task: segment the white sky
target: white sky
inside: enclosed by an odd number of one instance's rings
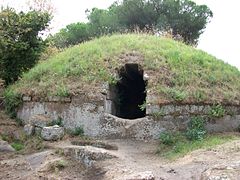
[[[240,0],[193,0],[199,4],[206,4],[213,12],[214,16],[209,24],[200,38],[199,44],[198,48],[203,50],[215,56],[220,59],[222,59],[226,62],[239,68],[240,70],[240,37],[238,33],[240,33],[240,9],[239,11],[240,4]],[[102,8],[106,8],[112,4],[116,0],[52,0],[52,2],[56,8],[55,17],[52,24],[52,32],[57,32],[60,28],[64,27],[68,24],[82,21],[83,23],[87,21],[85,13],[85,9],[91,9],[94,7]],[[15,8],[22,9],[26,6],[26,0],[0,0],[0,5],[8,5]]]

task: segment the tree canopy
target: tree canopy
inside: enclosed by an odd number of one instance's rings
[[[16,81],[20,77],[21,73],[28,70],[34,66],[38,59],[41,53],[45,46],[45,43],[40,36],[40,32],[44,30],[48,25],[51,18],[49,14],[45,12],[35,11],[37,10],[32,10],[28,12],[17,12],[11,8],[2,8],[0,12],[0,73],[0,77],[4,80],[7,85],[12,83]]]
[[[113,3],[107,10],[95,8],[88,12],[88,18],[89,22],[84,25],[88,27],[88,33],[86,37],[86,32],[82,32],[82,29],[78,27],[79,23],[69,25],[76,31],[69,30],[68,26],[55,35],[56,38],[52,39],[56,46],[59,46],[59,38],[62,41],[66,41],[65,46],[73,45],[105,34],[110,34],[116,32],[134,31],[137,28],[143,31],[147,30],[153,33],[167,32],[171,32],[174,38],[180,36],[186,44],[197,45],[199,36],[200,36],[213,15],[212,11],[205,5],[198,5],[194,2],[190,0],[125,0]],[[78,39],[73,41],[68,40],[71,35]],[[58,37],[61,33],[61,38]],[[83,27],[83,23],[80,23]]]

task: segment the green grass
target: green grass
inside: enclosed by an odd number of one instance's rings
[[[229,65],[202,51],[173,40],[145,34],[127,34],[125,35],[116,35],[103,37],[69,48],[45,61],[41,62],[28,72],[22,75],[21,80],[7,90],[17,95],[22,94],[44,97],[56,95],[57,96],[71,96],[83,92],[100,93],[103,82],[116,83],[116,79],[114,75],[116,69],[123,65],[126,61],[119,58],[124,54],[136,54],[141,57],[143,57],[143,61],[139,61],[145,71],[150,77],[148,84],[149,93],[157,94],[158,98],[156,101],[160,103],[165,102],[215,102],[224,102],[234,104],[240,104],[240,71],[235,67]]]
[[[233,135],[209,135],[204,139],[200,141],[190,141],[185,138],[186,137],[182,135],[178,135],[178,139],[175,144],[171,145],[168,145],[160,144],[158,149],[157,152],[157,153],[166,158],[170,160],[174,160],[178,158],[182,157],[195,150],[202,149],[207,149],[212,148],[218,145],[223,144],[230,141],[234,140],[239,139],[239,136]]]
[[[20,142],[14,142],[10,145],[17,151],[21,151],[20,150],[24,149],[24,144]]]

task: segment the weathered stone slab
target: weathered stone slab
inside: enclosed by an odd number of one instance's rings
[[[153,119],[146,117],[133,120],[119,118],[115,116],[109,114],[105,114],[103,118],[100,120],[101,128],[101,132],[100,136],[101,136],[109,138],[129,138],[141,140],[150,139],[158,139],[161,132],[165,130],[165,126],[173,130],[174,126],[171,122],[170,120],[169,122],[163,121],[154,121]]]
[[[52,119],[48,116],[41,114],[37,114],[32,116],[31,116],[29,120],[29,124],[34,125],[34,126],[42,128],[47,126],[48,124],[52,122]]]
[[[66,156],[69,156],[75,160],[79,161],[82,163],[87,167],[91,167],[97,161],[99,161],[109,159],[116,158],[116,156],[106,150],[94,147],[88,146],[66,146],[68,147],[64,147],[63,151]]]

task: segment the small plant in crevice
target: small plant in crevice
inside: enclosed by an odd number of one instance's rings
[[[73,130],[69,131],[69,134],[73,136],[82,136],[80,137],[84,136],[84,130],[82,126],[81,126],[79,127],[78,127]]]
[[[48,125],[48,126],[52,126],[57,125],[61,127],[63,127],[63,119],[60,117],[59,117],[55,120],[51,121]]]
[[[139,107],[141,111],[145,111],[146,109],[146,107],[147,105],[145,100],[144,103],[140,105],[137,106]]]
[[[49,171],[56,172],[54,173],[61,171],[68,166],[68,162],[66,160],[62,159],[61,159],[59,160],[58,160],[54,162],[50,163],[48,167]]]
[[[210,110],[209,113],[210,116],[212,117],[219,118],[224,116],[225,115],[225,111],[224,107],[220,104],[216,104],[218,105],[213,105]]]
[[[163,110],[162,109],[156,112],[153,112],[152,115],[153,118],[157,120],[159,118],[163,117],[165,115]]]
[[[206,135],[207,131],[205,127],[206,121],[201,117],[197,116],[192,118],[191,119],[189,123],[188,122],[188,127],[186,133],[186,135],[187,139],[192,140],[200,140],[204,139],[205,135]]]

